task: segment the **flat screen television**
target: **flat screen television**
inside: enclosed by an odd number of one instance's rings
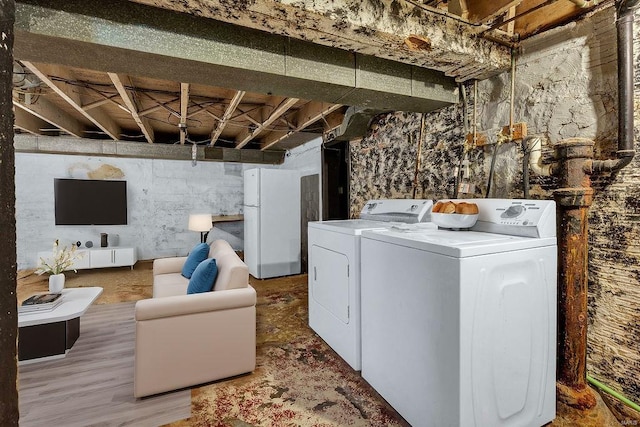
[[[54,179],[55,211],[55,225],[127,225],[127,190],[126,181],[71,179]]]

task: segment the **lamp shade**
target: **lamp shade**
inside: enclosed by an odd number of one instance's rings
[[[212,227],[212,214],[190,214],[189,217],[188,229],[192,231],[196,231],[203,232],[209,231]]]

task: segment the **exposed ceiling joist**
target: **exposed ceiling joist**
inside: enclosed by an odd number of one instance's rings
[[[475,23],[485,23],[508,11],[510,8],[518,6],[523,0],[492,0],[490,1],[467,1],[466,3],[469,21]]]
[[[111,117],[98,108],[93,109],[91,113],[83,109],[80,93],[69,88],[62,82],[53,81],[49,76],[54,75],[60,78],[70,81],[74,80],[73,76],[69,75],[63,68],[49,65],[35,64],[27,61],[23,61],[24,65],[43,82],[48,86],[74,108],[93,123],[110,137],[115,140],[119,140],[120,128]]]
[[[34,135],[38,135],[42,134],[41,129],[46,128],[50,126],[50,124],[38,117],[30,113],[19,107],[14,107],[14,113],[15,119],[14,126],[23,131],[30,133]]]
[[[153,101],[158,103],[158,105],[139,111],[138,115],[142,116],[145,116],[149,114],[151,114],[162,109],[168,109],[167,105],[171,104],[180,100],[180,98],[179,97],[163,103],[158,102],[160,101],[153,100]],[[172,111],[174,110],[169,110]]]
[[[82,107],[85,111],[102,106],[111,102],[113,102],[113,98],[117,97],[119,95],[113,95],[103,99],[91,102],[84,105]]]
[[[186,139],[187,131],[187,120],[189,100],[189,83],[180,83],[180,126],[179,124],[180,132],[180,144],[184,145]]]
[[[109,76],[134,120],[146,138],[147,142],[152,143],[154,142],[154,131],[150,124],[148,119],[139,115],[140,106],[138,101],[135,97],[135,91],[128,90],[127,88],[134,88],[129,75],[121,75],[114,73],[108,73]]]
[[[210,145],[214,146],[231,117],[246,93],[245,91],[237,91],[234,95],[226,109],[222,117],[213,130],[211,136],[211,140]]]
[[[572,17],[580,14],[589,9],[583,9],[575,5],[572,1],[565,0],[551,3],[542,8],[535,10],[519,19],[515,21],[515,32],[521,35],[521,39],[537,33],[545,29],[565,22]],[[544,0],[525,0],[517,7],[516,16],[534,8],[544,3]]]
[[[57,127],[62,130],[76,137],[82,138],[84,135],[85,128],[80,122],[67,113],[57,107],[44,97],[40,96],[35,103],[27,104],[23,104],[14,100],[13,102],[14,106],[22,109]]]
[[[297,113],[295,121],[297,125],[294,131],[287,131],[273,132],[268,135],[261,144],[261,150],[265,150],[289,136],[295,132],[301,131],[310,125],[343,106],[339,104],[334,104],[311,102],[303,106]]]
[[[266,128],[270,125],[298,102],[300,100],[296,98],[287,98],[271,113],[267,119],[254,129],[252,130],[247,129],[240,134],[236,140],[237,141],[236,148],[242,148]]]

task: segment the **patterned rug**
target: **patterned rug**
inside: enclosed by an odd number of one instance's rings
[[[173,427],[200,426],[222,427],[285,426],[409,426],[406,422],[345,362],[308,327],[307,275],[297,275],[288,277],[264,280],[251,279],[251,283],[258,293],[257,312],[257,369],[252,373],[208,384],[192,390],[191,418],[169,425]],[[138,300],[151,297],[152,270],[150,262],[138,262],[133,271],[125,267],[67,272],[65,287],[78,287],[97,286],[103,287],[103,293],[95,303],[103,304]],[[37,276],[31,271],[20,271],[17,290],[19,302],[36,293],[48,291],[47,275]]]
[[[376,394],[372,388],[307,326],[307,275],[301,275],[275,280],[253,280],[252,284],[258,292],[257,317],[257,368],[253,373],[199,387],[192,391],[192,418],[170,425],[174,427],[193,426],[237,427],[260,426],[407,426],[400,416]]]

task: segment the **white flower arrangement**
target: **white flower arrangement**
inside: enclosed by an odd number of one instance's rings
[[[69,247],[65,246],[59,249],[59,241],[56,239],[53,245],[52,257],[45,259],[41,257],[38,267],[35,273],[39,275],[46,273],[57,275],[68,269],[73,265],[75,261],[84,255],[76,252],[77,248],[74,244]],[[73,271],[77,273],[77,269]]]

